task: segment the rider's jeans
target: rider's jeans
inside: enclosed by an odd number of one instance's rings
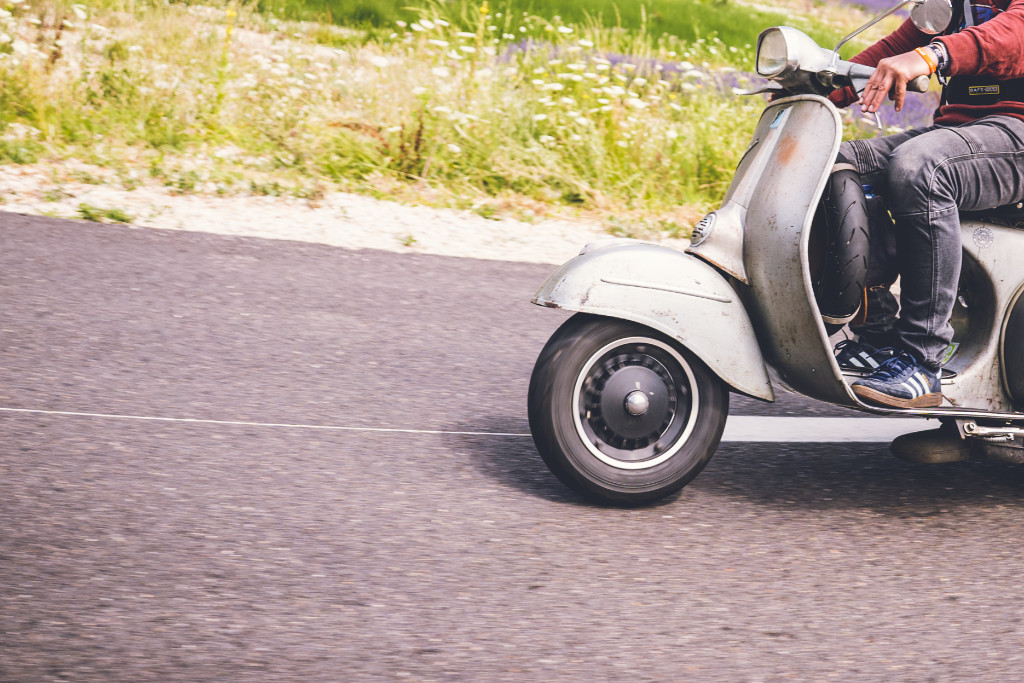
[[[895,225],[901,284],[900,318],[895,319],[896,306],[888,292],[873,292],[875,307],[869,307],[866,331],[882,336],[890,333],[895,344],[909,351],[932,370],[936,369],[954,333],[950,322],[960,275],[962,252],[958,210],[982,210],[1016,202],[1024,198],[1024,121],[1006,116],[991,116],[956,127],[933,126],[879,138],[843,142],[838,161],[853,164],[860,172],[862,181],[884,196]]]

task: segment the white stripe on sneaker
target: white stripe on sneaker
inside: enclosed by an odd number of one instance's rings
[[[864,354],[867,361],[872,368],[877,368],[879,367],[879,363],[878,363],[874,360],[872,356],[865,354]]]
[[[914,378],[911,378],[899,385],[910,394],[911,399],[917,398],[919,395],[919,389],[917,385],[911,380]]]

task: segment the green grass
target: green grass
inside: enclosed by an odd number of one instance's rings
[[[316,201],[331,188],[468,208],[483,216],[530,215],[556,210],[615,216],[615,230],[630,231],[629,223],[679,233],[722,196],[764,104],[760,97],[736,97],[753,59],[752,40],[761,28],[784,20],[828,37],[839,33],[822,16],[773,15],[728,2],[659,0],[617,7],[609,0],[487,6],[457,1],[424,3],[413,13],[401,2],[359,0],[305,7],[298,4],[260,5],[274,16],[232,3],[219,7],[109,0],[87,7],[29,0],[14,4],[1,0],[0,32],[11,38],[0,56],[0,164],[48,164],[65,180],[160,185],[175,193],[282,195]],[[643,64],[680,65],[678,73],[644,70]],[[286,20],[316,15],[345,25]],[[79,212],[118,221],[89,206]],[[61,171],[68,159],[78,161],[74,171]]]
[[[371,35],[378,35],[380,29],[392,30],[398,21],[413,22],[421,16],[424,6],[430,6],[432,14],[442,14],[449,19],[463,19],[463,27],[485,6],[491,21],[505,28],[516,28],[513,24],[523,16],[557,17],[566,24],[618,27],[652,36],[671,35],[685,41],[716,38],[730,45],[752,44],[761,30],[769,26],[791,22],[792,15],[755,9],[727,0],[588,0],[501,0],[488,2],[461,0],[432,3],[426,0],[259,0],[258,8],[290,18],[315,20],[371,30]],[[813,37],[832,43],[840,36],[836,31],[808,25]]]
[[[85,203],[80,203],[77,209],[78,216],[84,220],[100,222],[130,223],[134,220],[133,216],[120,209],[114,208],[102,208],[93,206]]]

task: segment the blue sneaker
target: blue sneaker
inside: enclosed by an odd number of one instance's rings
[[[942,401],[941,385],[938,374],[929,370],[919,363],[910,353],[903,351],[886,361],[871,375],[854,383],[851,388],[857,396],[868,402],[889,407],[904,408],[921,408],[938,407]]]
[[[879,368],[884,362],[896,355],[896,349],[889,347],[878,349],[867,343],[850,339],[839,341],[834,350],[839,367],[845,373],[865,376],[869,375]]]

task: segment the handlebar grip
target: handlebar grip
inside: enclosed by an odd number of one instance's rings
[[[917,92],[927,92],[930,82],[930,75],[921,75],[907,83],[907,90]]]

